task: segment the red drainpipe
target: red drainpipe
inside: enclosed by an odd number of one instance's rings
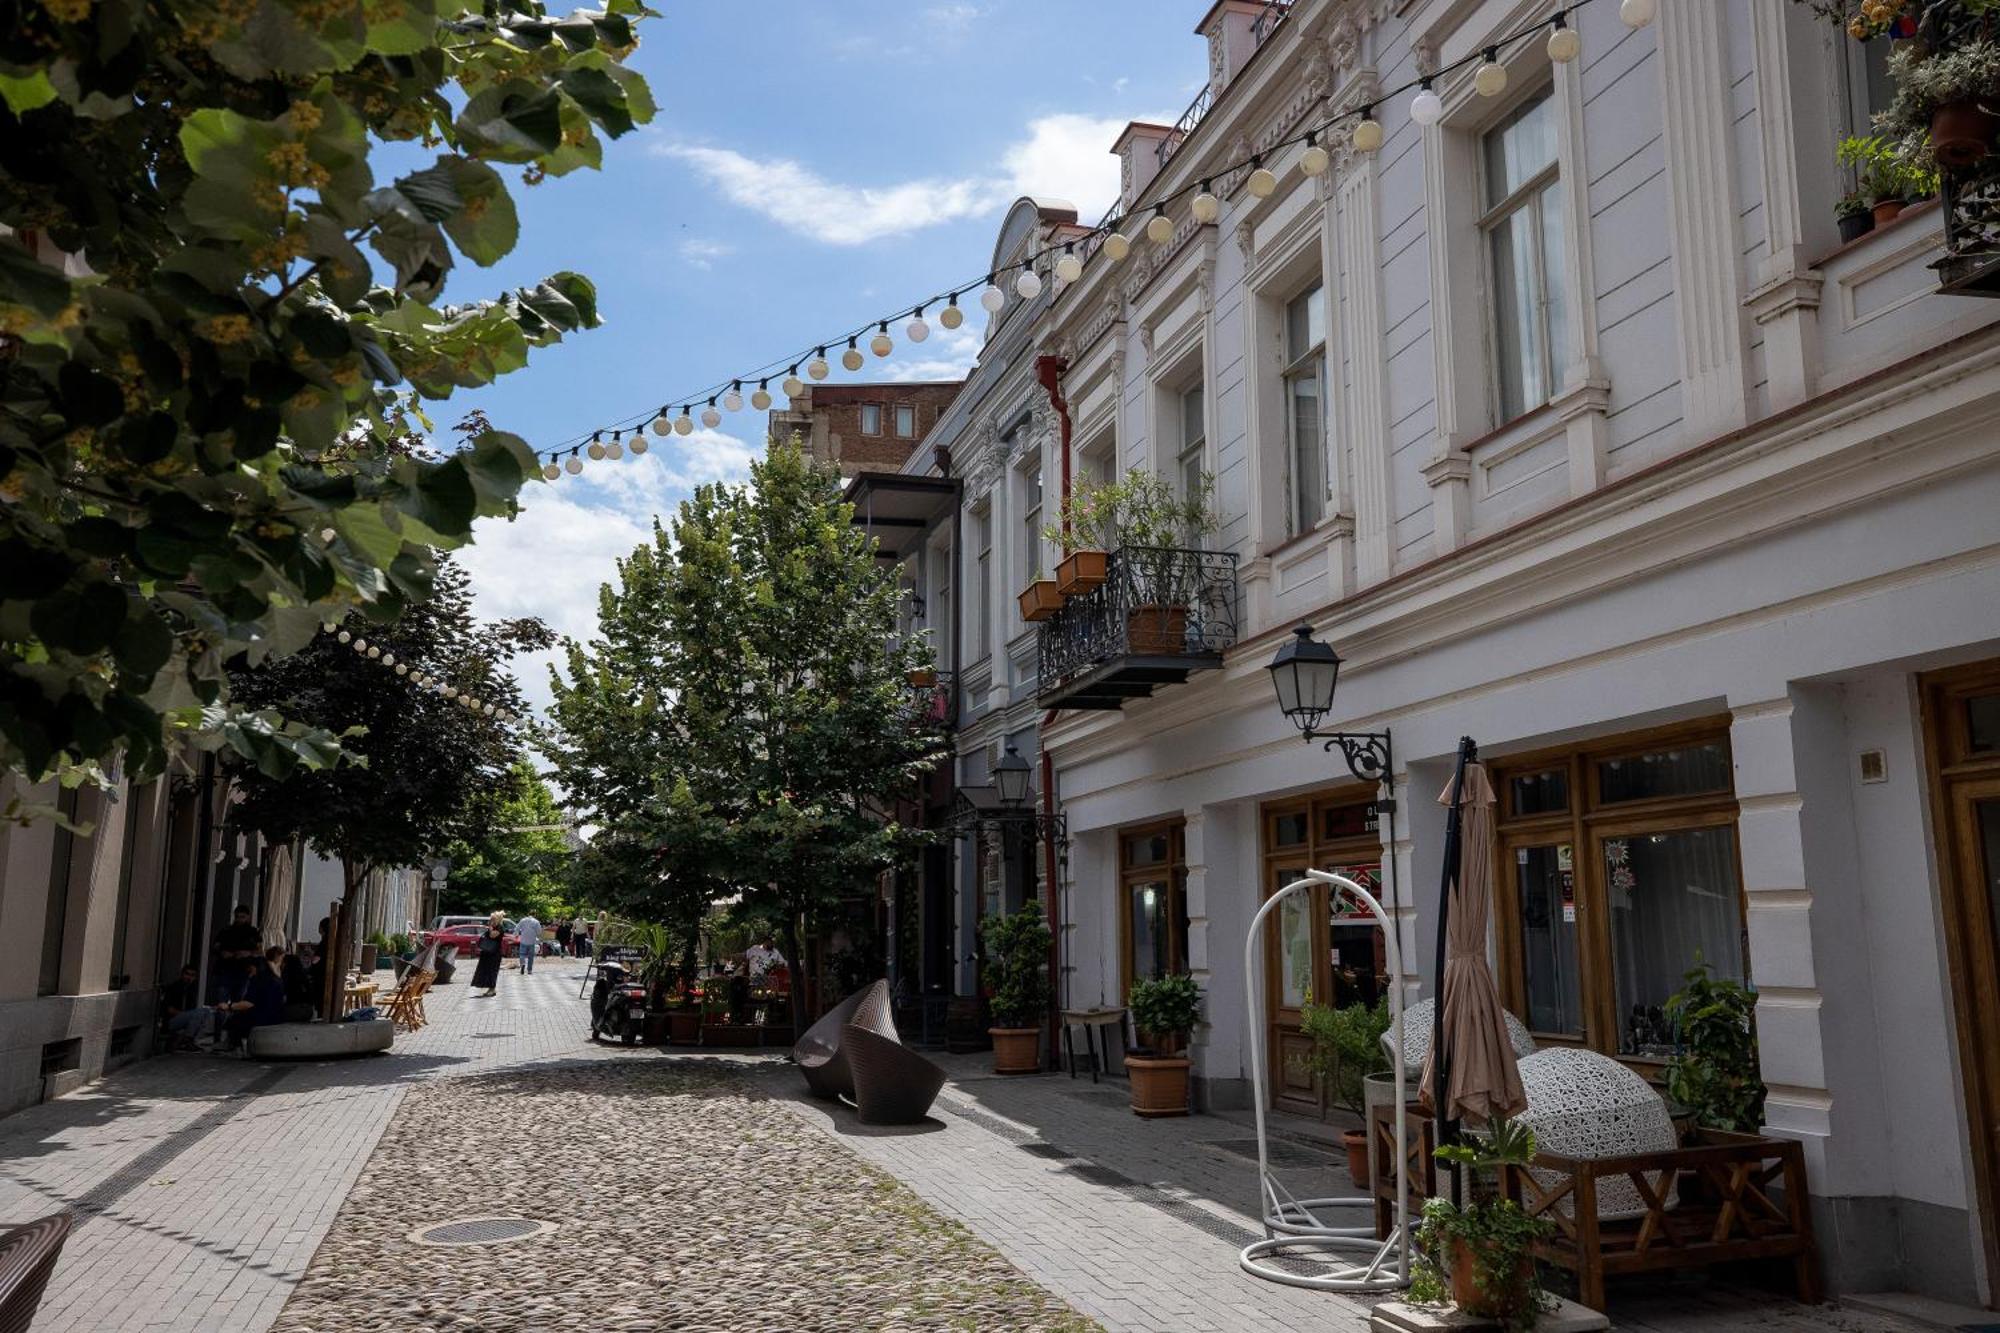
[[[1059,868],[1053,829],[1055,816],[1054,768],[1051,757],[1038,741],[1043,813],[1051,835],[1044,840],[1046,912],[1052,930],[1048,964],[1051,996],[1048,1020],[1050,1061],[1054,1063],[1060,1042],[1059,1015],[1061,1004],[1061,938]],[[1052,355],[1038,355],[1035,365],[1036,375],[1058,417],[1060,446],[1061,520],[1065,537],[1069,529],[1068,501],[1071,493],[1071,422],[1068,403],[1061,393],[1060,380],[1067,367],[1067,359]],[[1046,712],[1041,725],[1044,729],[1054,721],[1057,709]]]

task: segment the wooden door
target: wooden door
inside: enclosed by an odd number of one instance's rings
[[[1324,930],[1327,919],[1323,888],[1316,887],[1289,895],[1268,919],[1266,963],[1266,1008],[1270,1018],[1266,1035],[1272,1106],[1314,1116],[1320,1112],[1320,1093],[1309,1063],[1311,1045],[1301,1031],[1303,1005],[1312,997],[1320,960],[1325,956]],[[1310,860],[1302,855],[1266,861],[1265,899],[1301,877]]]
[[[1941,841],[1940,882],[1976,1196],[1986,1254],[1989,1303],[2000,1303],[2000,1148],[2000,661],[1926,676],[1924,694],[1925,727]]]

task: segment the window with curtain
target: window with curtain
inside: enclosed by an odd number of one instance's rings
[[[1049,572],[1042,569],[1041,536],[1043,505],[1043,473],[1038,457],[1021,474],[1022,514],[1019,550],[1018,582],[1024,587],[1039,571],[1045,575]]]
[[[1176,478],[1183,496],[1195,495],[1200,489],[1205,469],[1205,428],[1204,395],[1201,385],[1197,383],[1178,395],[1178,439]]]
[[[882,435],[882,407],[878,404],[862,404],[860,411],[860,427],[863,435],[876,436]]]
[[[1317,282],[1285,305],[1285,368],[1283,374],[1287,440],[1288,520],[1290,534],[1296,535],[1313,529],[1325,517],[1327,486],[1325,463],[1325,319],[1321,285]]]
[[[1563,188],[1558,169],[1555,112],[1550,89],[1543,89],[1483,136],[1481,148],[1484,212],[1479,225],[1485,237],[1488,289],[1494,322],[1495,375],[1499,420],[1507,421],[1544,404],[1558,388],[1566,332],[1567,277],[1562,232]]]
[[[1508,764],[1497,771],[1498,810],[1495,919],[1503,996],[1535,1033],[1636,1060],[1663,1059],[1673,1054],[1677,1036],[1666,1019],[1665,1004],[1697,962],[1707,962],[1716,976],[1748,983],[1742,896],[1735,827],[1736,811],[1726,723],[1685,727]]]
[[[916,408],[911,404],[898,404],[894,410],[896,436],[904,438],[913,438],[916,434]]]

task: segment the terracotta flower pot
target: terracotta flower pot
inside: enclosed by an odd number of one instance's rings
[[[1996,132],[2000,130],[2000,119],[1985,110],[1975,101],[1969,100],[1938,106],[1932,114],[1930,136],[1933,155],[1938,165],[1948,170],[1963,170],[1976,164],[1989,153]]]
[[[1518,1312],[1512,1291],[1526,1291],[1533,1261],[1529,1254],[1523,1253],[1517,1261],[1517,1282],[1510,1284],[1511,1291],[1497,1292],[1483,1289],[1475,1276],[1475,1252],[1462,1240],[1454,1238],[1450,1245],[1450,1284],[1453,1303],[1464,1313],[1483,1318],[1506,1319]]]
[[[1022,1074],[1039,1072],[1039,1028],[1009,1028],[993,1027],[988,1030],[992,1039],[994,1058],[994,1072],[998,1074]]]
[[[1342,1142],[1346,1152],[1348,1168],[1352,1182],[1356,1187],[1366,1189],[1369,1185],[1368,1133],[1364,1130],[1353,1129],[1342,1131]]]
[[[1059,590],[1066,595],[1073,596],[1089,591],[1103,584],[1108,576],[1108,554],[1102,550],[1080,549],[1068,554],[1057,567],[1057,582]]]
[[[1039,579],[1032,583],[1017,596],[1023,621],[1036,623],[1047,619],[1055,614],[1063,605],[1063,597],[1055,580]]]
[[[1186,650],[1188,609],[1183,605],[1156,606],[1135,606],[1128,614],[1127,636],[1130,651],[1135,654],[1183,654]]]
[[[1191,1062],[1187,1057],[1147,1055],[1127,1053],[1125,1065],[1130,1081],[1132,1109],[1136,1115],[1147,1118],[1188,1115],[1188,1087]]]
[[[1872,212],[1874,223],[1879,227],[1895,220],[1905,208],[1905,201],[1899,198],[1876,201],[1873,205]]]
[[[937,683],[937,672],[933,669],[914,669],[906,672],[906,680],[909,685],[916,688],[927,688],[934,687]]]

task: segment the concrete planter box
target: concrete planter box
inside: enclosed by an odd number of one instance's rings
[[[376,1019],[350,1023],[287,1023],[268,1025],[251,1029],[248,1040],[248,1054],[256,1059],[322,1059],[351,1057],[390,1050],[394,1039],[395,1025],[391,1019]]]

